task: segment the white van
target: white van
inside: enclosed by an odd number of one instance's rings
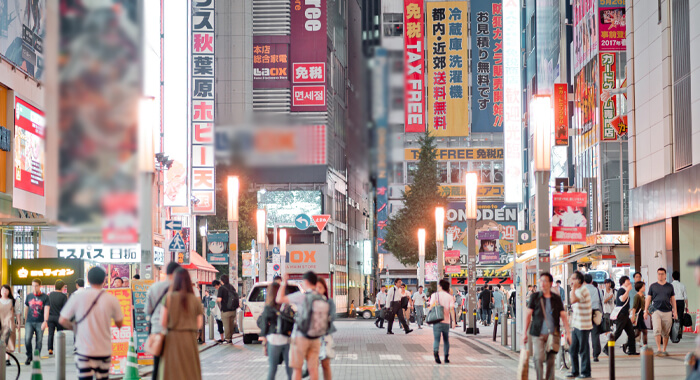
[[[269,282],[260,282],[255,284],[244,301],[242,306],[243,314],[242,332],[243,336],[243,344],[249,344],[259,339],[260,329],[257,324],[257,321],[265,307],[266,293]],[[297,284],[290,282],[287,285],[287,293],[289,294],[304,290]]]

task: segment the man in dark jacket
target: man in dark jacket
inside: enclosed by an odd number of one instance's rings
[[[224,325],[225,334],[224,337],[224,343],[232,343],[232,337],[236,324],[236,312],[240,305],[239,296],[234,286],[230,284],[228,275],[222,275],[220,280],[224,284],[218,289],[217,296],[217,300],[220,305],[222,313],[222,321]]]
[[[49,303],[51,306],[49,310],[48,327],[48,351],[49,355],[53,355],[54,339],[55,332],[65,330],[59,323],[60,313],[63,307],[66,303],[68,299],[66,295],[62,292],[66,285],[61,279],[55,282],[55,291],[49,292]]]

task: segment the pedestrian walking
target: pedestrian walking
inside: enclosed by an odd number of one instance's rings
[[[66,285],[61,279],[55,282],[55,290],[49,293],[49,302],[50,306],[48,322],[47,324],[48,330],[48,351],[49,355],[53,355],[54,343],[54,338],[55,332],[64,330],[62,326],[59,324],[60,312],[67,302],[68,296],[62,292]]]
[[[326,335],[330,324],[330,302],[316,291],[318,277],[314,272],[308,271],[302,277],[301,286],[306,292],[297,292],[287,295],[286,290],[289,275],[285,274],[276,298],[278,304],[291,304],[297,307],[294,329],[292,333],[290,347],[290,366],[293,370],[293,380],[301,380],[303,364],[306,360],[309,375],[311,380],[317,380],[319,376],[318,372],[321,343],[320,338]]]
[[[212,310],[212,315],[216,322],[217,326],[217,330],[219,334],[220,338],[217,342],[223,344],[225,335],[224,327],[221,314],[221,310],[218,303],[216,301]],[[213,280],[212,285],[217,292],[221,285],[221,283],[219,280]],[[279,284],[279,282],[276,283]]]
[[[634,284],[636,292],[633,300],[631,313],[630,314],[635,331],[635,338],[641,337],[642,345],[647,345],[647,327],[644,315],[644,302],[645,282],[639,281]]]
[[[615,295],[614,282],[610,279],[606,279],[604,282],[605,286],[603,292],[603,304],[604,314],[610,314],[613,310],[615,306]]]
[[[568,318],[560,296],[550,291],[554,279],[550,273],[545,272],[540,275],[541,292],[533,292],[528,301],[528,306],[525,317],[525,329],[527,333],[523,335],[523,345],[531,344],[537,380],[554,380],[555,370],[555,359],[560,347],[560,319],[564,324],[564,329],[567,341],[571,341]]]
[[[76,289],[74,293],[72,294],[76,294],[84,289],[85,286],[84,279],[80,278],[76,280],[75,285]]]
[[[316,289],[316,291],[327,299],[330,307],[329,309],[330,321],[329,327],[326,335],[321,338],[321,345],[319,357],[323,373],[324,380],[332,380],[331,359],[335,359],[334,342],[331,334],[337,331],[333,323],[335,319],[336,310],[334,302],[330,298],[327,284],[323,278],[318,278]]]
[[[410,324],[410,312],[411,307],[410,303],[411,295],[409,290],[407,290],[405,284],[402,284],[401,289],[401,308],[404,315],[404,318],[407,324]]]
[[[422,325],[425,314],[424,309],[425,303],[427,299],[426,295],[423,293],[424,289],[423,286],[419,286],[418,291],[413,294],[412,301],[415,310],[416,316],[416,324],[418,325],[418,329],[422,329]]]
[[[639,355],[636,351],[636,344],[633,325],[630,319],[629,313],[631,300],[629,298],[629,293],[632,287],[630,279],[626,276],[622,276],[619,281],[620,287],[617,292],[615,300],[617,315],[615,319],[615,331],[613,336],[613,340],[616,341],[619,339],[623,332],[627,335],[627,343],[623,347],[623,352],[629,355]],[[606,355],[609,354],[607,344],[603,350]],[[614,311],[611,317],[611,320],[614,316]]]
[[[217,301],[219,303],[222,313],[222,321],[224,325],[225,336],[224,339],[224,343],[232,344],[232,338],[236,325],[236,312],[240,305],[239,295],[233,285],[229,283],[229,275],[222,275],[220,279],[222,285],[217,292]]]
[[[379,328],[383,328],[384,324],[385,317],[387,304],[387,291],[386,286],[382,285],[380,291],[376,296],[375,307],[375,313],[377,318],[375,322],[375,326]]]
[[[5,284],[0,289],[0,338],[5,345],[6,351],[10,353],[14,352],[15,334],[16,323],[17,315],[15,309],[15,300],[12,296],[12,291],[9,285]],[[9,356],[6,355],[6,365],[10,366]]]
[[[497,284],[493,293],[493,301],[494,299],[493,307],[494,313],[499,316],[499,319],[503,317],[503,314],[505,303],[504,304],[505,297],[500,284]]]
[[[645,310],[644,317],[647,318],[651,313],[652,322],[657,348],[656,356],[669,356],[666,351],[673,320],[678,318],[677,313],[675,295],[673,286],[667,282],[667,273],[665,268],[659,268],[657,271],[657,282],[652,284],[649,288],[645,303]]]
[[[640,272],[635,272],[633,276],[632,284],[633,286],[630,296],[632,300],[634,300],[637,293],[635,284],[642,281],[642,277]],[[642,299],[644,299],[644,295],[642,295]]]
[[[602,328],[601,327],[603,315],[602,292],[594,285],[592,275],[588,274],[584,274],[585,287],[589,292],[591,300],[592,318],[591,340],[593,359],[594,362],[599,362],[599,357],[601,350],[600,336],[602,332]]]
[[[563,286],[562,285],[562,281],[560,280],[556,280],[556,285],[552,287],[552,291],[556,294],[560,295],[561,298],[563,303],[566,303],[566,298],[565,296],[566,292]]]
[[[479,293],[478,307],[481,311],[483,319],[484,326],[489,326],[491,322],[491,305],[493,302],[493,296],[491,291],[489,287],[485,286],[480,294]]]
[[[591,378],[590,350],[589,343],[590,333],[593,327],[592,320],[592,310],[591,297],[588,288],[584,286],[584,275],[579,271],[574,271],[570,277],[569,282],[571,290],[569,299],[572,310],[572,315],[570,323],[572,329],[571,338],[571,344],[569,350],[572,364],[571,371],[565,377]]]
[[[512,318],[516,318],[516,291],[513,285],[511,285],[511,287],[508,299],[509,299],[509,305],[511,313]]]
[[[161,324],[166,332],[165,341],[161,358],[161,368],[159,372],[159,380],[192,380],[201,379],[201,369],[198,346],[196,342],[198,330],[203,324],[203,309],[201,301],[195,294],[191,285],[192,282],[188,271],[183,268],[179,268],[174,272],[173,282],[165,299],[161,314]]]
[[[268,380],[273,380],[276,376],[278,364],[284,363],[288,379],[292,379],[292,371],[289,365],[289,338],[293,324],[285,324],[284,320],[278,321],[278,313],[282,312],[281,304],[276,303],[277,294],[281,284],[276,282],[273,282],[268,285],[267,289],[265,307],[258,320],[258,324],[261,328],[260,339],[262,341],[265,352],[268,357]]]
[[[34,348],[41,354],[43,338],[43,332],[47,327],[47,323],[49,318],[50,306],[49,296],[41,291],[41,287],[42,283],[40,279],[34,279],[32,282],[33,292],[27,295],[25,303],[26,308],[25,329],[25,344],[27,356],[26,365],[31,365],[34,352],[32,344],[32,338],[35,337],[35,344]]]
[[[145,310],[149,323],[149,334],[156,334],[164,332],[161,321],[162,310],[163,306],[163,301],[169,290],[172,283],[175,271],[181,266],[172,260],[166,268],[166,280],[158,282],[152,285],[147,292]],[[159,378],[158,376],[160,365],[160,356],[154,356],[154,361],[152,375],[152,379],[155,380]]]
[[[452,321],[452,317],[454,310],[454,303],[453,298],[449,293],[450,285],[447,279],[440,280],[438,290],[431,295],[430,302],[431,309],[437,305],[442,305],[444,312],[444,319],[440,322],[433,324],[433,336],[434,334],[433,347],[434,356],[436,364],[441,364],[439,353],[440,338],[442,335],[443,343],[444,363],[449,363],[449,331]]]
[[[688,302],[686,288],[684,284],[680,282],[680,275],[679,271],[673,271],[672,276],[673,282],[671,283],[674,289],[674,293],[676,302],[676,311],[680,319],[683,314],[688,312]]]
[[[388,319],[387,334],[393,335],[392,329],[395,317],[398,317],[400,326],[404,328],[406,335],[413,331],[408,325],[401,310],[401,292],[400,288],[402,284],[402,279],[395,279],[393,287],[387,291],[387,301],[388,305],[387,314]]]
[[[102,379],[108,379],[111,362],[112,349],[111,338],[111,325],[112,319],[118,330],[122,328],[124,316],[117,298],[103,289],[107,276],[105,270],[100,267],[93,267],[88,272],[88,282],[90,286],[78,293],[72,295],[61,311],[59,322],[66,329],[73,330],[76,338],[75,349],[75,361],[78,372],[78,379],[83,380]]]

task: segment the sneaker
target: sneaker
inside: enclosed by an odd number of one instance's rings
[[[663,356],[664,356],[663,353],[664,355],[663,351],[657,351],[655,354],[655,356],[660,356],[658,357]]]
[[[410,329],[405,332],[407,334],[408,334],[414,331],[413,329]]]
[[[578,377],[579,375],[575,373],[571,372],[570,372],[565,375],[566,378],[571,378]]]
[[[668,352],[667,351],[663,351],[663,356],[667,356],[665,357],[669,356]]]
[[[394,333],[392,332],[387,332],[387,335],[394,335]]]
[[[27,359],[25,362],[25,366],[26,365],[28,366],[32,364],[32,360],[31,359]]]

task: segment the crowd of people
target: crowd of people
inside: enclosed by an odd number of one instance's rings
[[[672,326],[687,309],[687,295],[678,271],[672,274],[673,282],[669,284],[666,268],[658,268],[657,280],[648,287],[642,279],[641,273],[634,273],[633,279],[623,275],[617,282],[618,288],[613,280],[607,279],[599,287],[590,274],[574,271],[568,279],[568,300],[559,280],[556,285],[551,273],[541,273],[539,279],[539,292],[533,285],[528,291],[523,344],[532,355],[537,379],[554,379],[554,364],[556,355],[566,344],[562,344],[561,337],[565,337],[571,361],[570,373],[565,374],[567,378],[591,378],[591,362],[598,362],[600,353],[609,354],[608,345],[604,344],[601,350],[601,336],[606,343],[610,337],[617,342],[624,333],[627,337],[621,349],[625,355],[639,355],[638,346],[647,345],[647,331],[652,329],[656,345],[655,356],[668,356],[667,347],[672,330]],[[674,329],[674,334],[682,334],[682,327]],[[697,277],[700,282],[700,270],[696,270]],[[571,313],[564,307],[567,302]]]

